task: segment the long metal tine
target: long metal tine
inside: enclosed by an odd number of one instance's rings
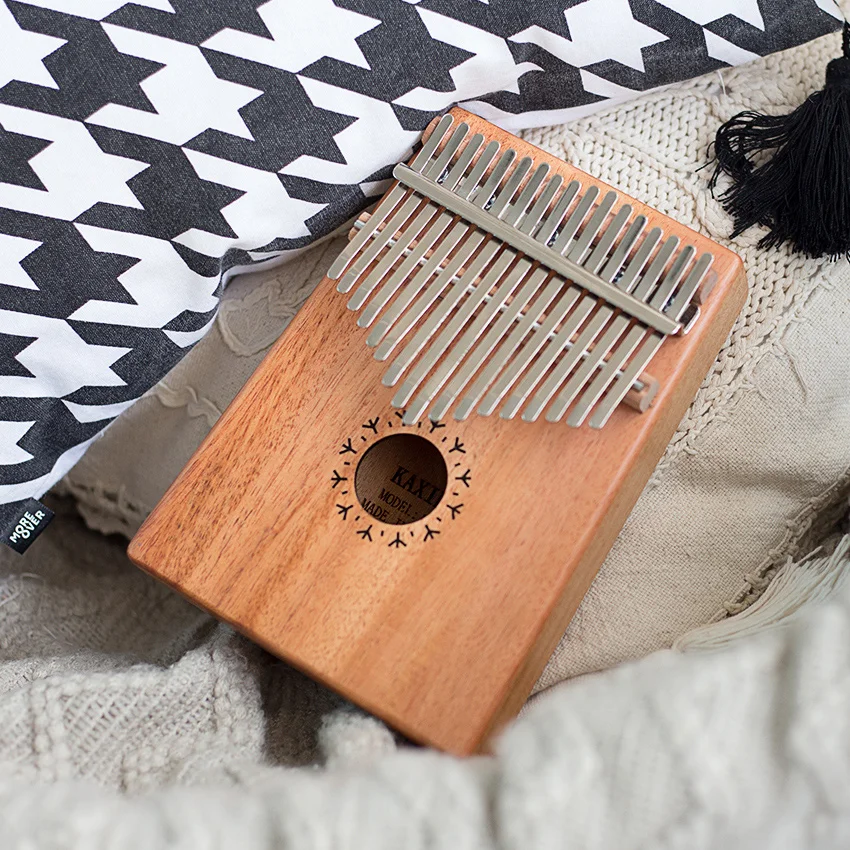
[[[654,227],[648,233],[636,251],[632,259],[628,261],[619,278],[614,281],[617,286],[627,292],[632,291],[641,272],[663,236],[663,230],[659,227]]]
[[[620,235],[632,213],[632,207],[627,204],[620,208],[610,223],[605,229],[596,246],[585,263],[586,268],[597,273],[605,260],[615,241]]]
[[[437,368],[434,374],[428,381],[425,386],[407,407],[403,421],[407,424],[414,424],[429,405],[472,347],[499,308],[511,295],[531,268],[532,264],[528,260],[520,259],[505,276],[503,281],[493,294],[492,300],[481,309],[470,326],[452,347],[449,355]],[[435,407],[429,415],[435,422],[440,419]]]
[[[446,144],[433,161],[424,168],[422,173],[431,180],[437,181],[449,165],[452,159],[464,141],[470,129],[468,124],[462,121],[457,127]]]
[[[486,207],[499,187],[505,174],[513,162],[516,158],[516,151],[509,148],[502,153],[492,171],[482,187],[470,196],[471,202],[482,209]]]
[[[677,236],[671,236],[662,245],[635,287],[632,293],[634,297],[644,301],[648,300],[664,269],[678,246],[680,241]]]
[[[453,123],[453,119],[450,114],[446,114],[440,120],[432,133],[416,155],[411,163],[411,167],[415,170],[422,172],[423,168],[427,165],[437,148],[444,139]]]
[[[669,270],[649,302],[654,306],[663,310],[683,276],[686,269],[696,253],[696,249],[690,245],[686,245],[679,253],[671,265]]]
[[[393,404],[398,407],[404,407],[421,382],[449,346],[477,308],[483,301],[486,294],[503,275],[515,258],[512,252],[504,251],[496,259],[473,292],[455,314],[431,346],[424,354],[400,388],[393,400]],[[396,362],[385,375],[384,384],[392,385],[398,380],[398,374],[395,374]]]
[[[568,253],[568,258],[579,264],[583,264],[583,258],[592,241],[598,234],[605,222],[618,197],[615,192],[609,191],[604,197]]]
[[[645,228],[647,221],[647,217],[639,214],[633,221],[616,247],[600,273],[601,277],[612,282],[620,270],[629,254]]]
[[[499,343],[504,342],[496,355],[490,358],[479,377],[462,399],[454,415],[455,420],[463,420],[467,418],[501,369],[509,354],[512,341],[523,328],[522,321],[509,336],[509,330],[521,312],[536,294],[551,273],[546,268],[539,268],[534,271],[466,361],[434,406],[434,415],[439,418],[439,413],[448,409]]]

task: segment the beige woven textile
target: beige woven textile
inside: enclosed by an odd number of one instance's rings
[[[738,251],[746,262],[751,294],[747,305],[660,466],[540,682],[541,687],[670,645],[678,635],[756,596],[776,564],[798,551],[814,518],[839,497],[850,462],[850,341],[848,311],[849,265],[807,260],[782,251],[757,250],[758,230],[729,243],[729,219],[705,188],[706,173],[698,171],[719,122],[743,108],[787,112],[822,82],[823,68],[839,47],[835,35],[759,62],[667,89],[569,125],[530,131],[524,137]],[[283,267],[233,280],[213,332],[157,388],[120,418],[70,475],[67,484],[94,528],[132,534],[327,268],[345,239],[336,239],[319,246]]]

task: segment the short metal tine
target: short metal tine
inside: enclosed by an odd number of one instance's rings
[[[618,197],[617,192],[609,191],[603,198],[599,205],[572,246],[567,256],[576,263],[583,264],[583,258],[586,252],[590,247],[592,241],[597,235],[603,226]]]
[[[552,247],[555,252],[563,254],[569,246],[579,227],[593,205],[599,193],[597,186],[591,185],[587,189],[557,235]]]
[[[580,295],[580,291],[572,286],[544,318],[543,314],[565,285],[563,279],[555,278],[549,282],[543,292],[535,302],[534,309],[529,311],[509,338],[505,345],[505,351],[497,353],[496,358],[505,358],[506,367],[479,407],[478,412],[483,415],[490,415],[547,340],[554,329]],[[517,354],[517,348],[530,332],[530,337],[523,348]],[[542,323],[535,330],[534,325],[542,319]]]
[[[680,251],[650,300],[650,304],[662,311],[678,285],[693,257],[696,253],[694,246],[688,245]]]
[[[583,354],[587,352],[591,344],[602,331],[610,313],[603,310],[590,316],[586,325],[581,331],[569,350],[562,357],[531,400],[522,415],[523,421],[535,421],[581,359]]]
[[[609,322],[613,312],[603,306],[593,320],[601,324],[605,331],[583,358],[583,362],[577,368],[547,410],[546,419],[551,422],[558,422],[575,399],[592,378],[599,366],[618,340],[628,325],[628,321],[618,321],[618,316]]]
[[[596,305],[596,299],[586,295],[576,303],[575,288],[571,287],[562,297],[570,302],[570,308],[563,320],[563,325],[551,339],[543,339],[547,343],[533,365],[528,371],[508,400],[499,415],[503,418],[509,419],[514,416],[561,353],[569,346],[571,338]]]
[[[554,196],[560,187],[563,181],[560,175],[555,174],[552,178],[548,180],[545,186],[529,212],[522,220],[520,227],[520,231],[527,234],[532,234],[539,224],[550,204]]]
[[[472,168],[469,174],[461,183],[456,192],[461,197],[468,198],[476,188],[477,189],[482,178],[498,152],[500,148],[499,142],[492,141],[487,144]]]
[[[516,158],[516,151],[509,148],[503,152],[484,184],[479,190],[475,191],[470,198],[471,202],[482,209],[486,207],[499,187],[505,174],[513,162]]]
[[[579,181],[573,180],[566,187],[558,199],[551,213],[546,217],[541,225],[533,235],[536,240],[544,244],[548,243],[564,218],[570,205],[581,187]]]
[[[632,207],[627,204],[620,208],[610,223],[605,229],[585,264],[587,269],[597,274],[615,241],[620,235],[632,213]]]
[[[444,139],[453,123],[453,119],[450,114],[446,114],[440,120],[427,140],[416,155],[411,163],[411,167],[421,173],[422,169],[426,166],[439,145]]]
[[[433,161],[424,168],[422,173],[431,180],[438,181],[442,174],[449,165],[452,159],[469,132],[469,125],[463,122],[457,125],[457,127],[446,144]]]
[[[396,184],[377,207],[363,227],[352,239],[330,268],[328,275],[331,279],[339,279],[353,256],[357,254],[404,197],[406,193],[405,187]],[[452,116],[448,114],[442,117],[432,133],[411,162],[411,168],[420,172],[427,165],[435,151],[447,134],[453,122]],[[340,282],[339,292],[348,292],[356,280],[355,278],[349,278],[345,287]]]
[[[632,295],[642,301],[647,301],[671,257],[678,246],[680,241],[677,236],[670,236],[662,245],[637,284],[633,290]]]
[[[638,280],[638,278],[664,234],[661,228],[655,226],[646,236],[631,259],[627,263],[619,277],[615,282],[618,288],[631,293]]]
[[[464,176],[472,160],[483,143],[484,137],[482,134],[478,133],[472,136],[466,144],[463,150],[456,161],[449,170],[443,184],[446,188],[456,191],[458,185]]]
[[[593,407],[616,378],[619,372],[625,368],[626,363],[643,337],[646,329],[639,325],[634,325],[624,337],[601,369],[576,403],[567,420],[567,424],[572,427],[578,427],[582,424]]]
[[[388,250],[376,265],[366,274],[357,290],[348,302],[349,309],[358,309],[372,293],[376,287],[393,268],[398,262],[411,243],[417,239],[428,224],[438,213],[438,209],[427,203],[414,217],[404,224],[395,237],[394,243],[389,245]],[[361,322],[363,318],[362,313],[358,323],[362,326]]]
[[[600,274],[605,280],[612,281],[620,270],[626,259],[645,228],[647,221],[647,217],[639,214],[633,221],[611,255]]]
[[[530,325],[526,316],[511,330],[521,312],[538,292],[551,273],[546,268],[537,268],[476,348],[475,352],[467,360],[443,395],[450,396],[449,406],[481,366],[485,366],[472,386],[464,395],[454,414],[456,420],[466,420],[497,376]]]
[[[404,292],[394,304],[393,314],[398,316],[402,311],[406,311],[397,321],[388,316],[384,324],[389,323],[388,328],[396,329],[396,337],[400,339],[413,327],[422,315],[441,294],[453,279],[458,271],[469,259],[480,242],[479,234],[476,233],[460,245],[444,265],[426,285],[418,291],[411,289]],[[387,332],[382,327],[376,329],[367,341],[369,345],[376,346]],[[462,239],[465,229],[456,227],[450,233],[450,239],[459,233]],[[415,302],[411,305],[411,301],[418,295]]]
[[[520,193],[510,214],[512,221],[516,226],[525,214],[540,186],[550,170],[549,164],[543,163],[535,169],[525,186]],[[506,213],[505,219],[509,218]]]
[[[491,214],[503,220],[508,224],[513,224],[518,214],[516,207],[510,204],[520,185],[525,178],[532,165],[532,159],[524,156],[518,163],[504,185],[495,196],[490,210]]]
[[[442,361],[424,387],[407,407],[403,421],[407,424],[414,424],[428,407],[483,332],[498,309],[511,295],[532,267],[529,261],[520,259],[507,273],[499,286],[494,293],[490,302],[484,305],[459,340],[455,340],[446,358]],[[435,421],[443,417],[435,409],[430,414]]]
[[[398,231],[408,220],[418,206],[425,200],[417,194],[413,194],[404,201],[385,226],[383,230],[375,234],[371,241],[357,254],[349,269],[342,277],[338,286],[339,292],[346,292],[350,290],[366,268],[377,258],[380,253],[396,235]],[[428,203],[436,213],[438,208],[429,202]],[[350,309],[358,309],[350,305]]]
[[[393,362],[383,380],[386,386],[394,385],[413,360],[443,323],[490,260],[491,254],[482,248],[469,262],[460,278],[456,280],[450,290],[428,315],[427,319]],[[386,359],[400,340],[410,329],[405,321],[401,320],[395,323],[375,353],[375,359],[380,360]],[[484,233],[471,234],[469,241],[484,239]],[[510,258],[506,253],[504,260],[506,266]]]
[[[667,311],[672,317],[679,321],[693,298],[704,277],[708,272],[713,262],[713,255],[705,252],[698,260],[675,296],[668,306]]]
[[[352,257],[356,255],[367,241],[372,237],[381,225],[403,199],[407,193],[406,187],[396,184],[381,201],[358,232],[349,242],[334,262],[328,272],[328,277],[335,280],[340,278],[348,265]],[[351,288],[356,278],[349,281],[345,287],[340,283],[337,291],[346,292]]]
[[[589,421],[590,428],[598,429],[604,426],[616,408],[630,391],[633,384],[660,347],[664,339],[663,335],[653,332],[643,343],[628,365],[621,373],[605,396],[595,409]]]
[[[419,260],[429,250],[451,222],[452,218],[448,213],[441,213],[434,219],[436,210],[429,207],[423,210],[416,216],[411,225],[400,233],[396,242],[373,270],[368,273],[361,285],[349,301],[349,309],[355,310],[363,306],[377,284],[389,273],[389,277],[361,312],[357,324],[361,327],[368,327],[416,267]],[[409,253],[395,271],[390,272],[406,249]],[[407,247],[415,240],[416,244],[413,248]]]

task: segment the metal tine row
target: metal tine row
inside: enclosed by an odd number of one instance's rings
[[[405,225],[409,224],[410,217],[419,206],[424,203],[425,218],[440,213],[440,207],[429,199],[416,192],[412,192],[393,213],[382,230],[376,232],[370,242],[363,247],[341,279],[337,289],[343,293],[350,290],[366,268],[374,262],[393,236]],[[441,176],[467,135],[469,128],[465,123],[460,123],[442,150],[422,168],[423,175],[435,181]],[[358,293],[352,300],[351,309],[357,309],[372,289],[367,289],[366,294]],[[367,279],[376,283],[378,279],[373,271]],[[442,216],[447,224],[453,217],[449,214],[443,213]],[[384,272],[392,266],[384,265]],[[462,172],[455,172],[459,178]],[[421,220],[421,215],[414,220]]]
[[[576,305],[576,294],[572,293],[565,306],[558,305],[540,326],[538,331],[514,359],[508,371],[486,397],[479,411],[485,415],[491,412],[521,374],[526,373],[500,411],[500,417],[509,419],[515,417],[536,388],[537,393],[523,412],[523,420],[535,421],[562,382],[580,362],[593,362],[586,370],[589,375],[599,366],[599,360],[592,357],[590,346],[614,311],[592,296],[584,295]],[[647,220],[643,215],[637,216],[607,261],[606,257],[631,212],[630,208],[628,214],[618,221],[617,215],[609,228],[614,239],[601,238],[588,262],[601,278],[630,293],[634,289],[635,283],[664,234],[660,228],[650,230],[631,258],[626,261],[645,228]],[[672,236],[658,252],[674,251],[677,240]],[[551,368],[551,376],[537,389]],[[590,322],[583,328],[585,321],[592,316]]]
[[[436,272],[423,298],[426,302],[423,310],[435,300],[486,237],[483,232],[472,229],[464,221],[457,221],[419,271],[400,293],[367,339],[367,344],[373,347],[377,345]],[[516,156],[513,151],[504,154],[496,164],[483,186],[478,185],[499,151],[499,143],[491,142],[484,150],[468,176],[456,193],[468,198],[474,191],[473,203],[482,208],[490,199]],[[407,269],[400,268],[389,280],[363,313],[358,323],[368,327],[408,276]],[[444,268],[440,267],[466,235],[466,239]],[[420,255],[421,248],[418,243],[413,253]],[[444,213],[440,215],[453,220],[451,214]],[[441,225],[440,234],[446,229]],[[376,359],[383,359],[379,352]]]
[[[569,425],[576,427],[582,424],[594,405],[623,371],[627,362],[646,331],[645,327],[638,323],[633,325],[630,317],[620,314],[615,316],[611,308],[602,304],[584,333],[593,345],[592,352],[574,373],[562,372],[554,389],[562,387],[557,397],[547,409],[546,420],[552,422],[559,421],[577,398],[581,396],[567,420]],[[662,310],[678,285],[695,252],[693,246],[687,246],[676,256],[663,279],[655,286],[666,265],[666,259],[678,245],[678,239],[671,237],[658,253],[634,291],[643,298],[654,289],[654,294],[648,302]],[[554,373],[549,380],[554,381]]]
[[[422,290],[418,280],[412,280],[406,291],[402,292],[385,315],[367,342],[375,344],[383,340],[375,355],[378,360],[386,359],[396,345],[419,320],[431,304],[442,294],[444,298],[429,317],[426,326],[437,329],[449,305],[453,305],[465,291],[468,285],[480,275],[486,265],[504,245],[479,229],[475,229],[469,236],[459,257],[453,257],[452,267],[440,274],[411,306],[412,300]],[[519,162],[502,189],[497,188],[517,155],[510,149],[503,153],[489,178],[472,199],[477,206],[483,207],[489,204],[490,213],[510,224],[515,224],[519,212],[517,205],[509,206],[509,202],[531,167],[531,159],[525,158]],[[388,386],[394,385],[406,365],[415,354],[409,345],[392,365],[382,381]],[[468,230],[469,226],[461,222],[458,228]],[[458,278],[456,272],[464,264],[464,270]],[[448,294],[442,293],[448,284],[452,287]],[[421,331],[413,341],[422,338]]]
[[[523,309],[553,274],[546,268],[537,268],[519,291],[514,292],[532,268],[532,262],[524,258],[516,263],[496,290],[491,293],[492,283],[484,278],[452,320],[446,329],[408,377],[393,402],[405,404],[432,367],[478,310],[472,322],[408,408],[406,415],[411,423],[417,419],[447,382],[447,386],[429,412],[432,419],[441,419],[459,394],[521,315]],[[580,198],[571,214],[562,221],[580,186],[574,182],[566,189],[553,210],[538,229],[538,222],[551,202],[548,194],[541,194],[533,212],[520,226],[521,230],[547,246],[557,232],[553,248],[563,253],[576,246],[573,241],[598,196],[598,189],[592,185]],[[616,201],[616,193],[610,192],[576,240],[582,244],[573,256],[581,259]],[[472,404],[455,413],[456,418],[469,414]],[[537,191],[538,185],[529,183],[526,188],[530,196]],[[567,284],[558,278],[558,290]],[[575,286],[567,286],[577,295],[579,291]],[[516,205],[526,206],[524,197]],[[551,288],[546,296],[552,298]],[[514,251],[505,252],[516,257]],[[560,188],[560,178],[555,189]],[[404,369],[406,362],[398,365]],[[386,376],[396,379],[396,374]]]
[[[397,185],[392,188],[378,205],[366,224],[349,243],[332,265],[328,273],[330,279],[339,279],[348,266],[352,258],[355,257],[406,195],[407,191],[403,186]],[[420,171],[430,162],[439,145],[445,138],[453,122],[451,115],[445,115],[439,122],[412,162],[411,167]],[[347,291],[347,289],[342,289],[340,284],[339,291]]]
[[[395,235],[390,234],[396,241],[375,268],[371,270],[349,303],[349,309],[358,310],[371,295],[377,285],[393,268],[406,249],[416,243],[411,252],[416,258],[407,257],[401,267],[395,271],[359,318],[358,323],[361,327],[369,326],[379,311],[391,298],[407,275],[443,235],[455,219],[453,214],[428,204]],[[484,139],[483,134],[475,134],[467,144],[457,161],[445,176],[444,185],[465,198],[477,183],[486,166],[486,157],[477,164],[478,178],[473,174],[461,182],[473,158],[480,148]],[[456,223],[449,234],[445,236],[439,252],[442,262],[466,231]],[[469,128],[461,123],[446,148],[456,150],[464,139]],[[427,232],[420,239],[420,234],[427,223]],[[429,259],[433,268],[436,261],[433,255]],[[435,165],[435,170],[442,164],[438,161]],[[392,240],[388,239],[383,244],[388,245]]]
[[[636,339],[629,341],[634,347],[641,346],[628,364],[611,383],[610,390],[596,407],[589,421],[590,427],[599,429],[604,426],[614,411],[629,391],[634,378],[643,372],[660,347],[664,339],[662,335],[637,325],[641,332],[639,336],[635,331]],[[681,319],[714,261],[711,253],[703,253],[695,263],[666,307],[667,313],[677,321]],[[652,300],[653,306],[663,309],[670,296],[660,289]],[[577,423],[568,420],[569,425]]]

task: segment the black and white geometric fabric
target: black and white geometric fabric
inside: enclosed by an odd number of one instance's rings
[[[247,266],[279,260],[339,227],[384,190],[389,165],[405,157],[431,118],[458,102],[508,129],[563,121],[638,93],[799,44],[838,28],[841,16],[829,0],[368,0],[0,0],[0,505],[0,527],[17,515],[21,501],[42,494],[68,470],[102,429],[167,372],[209,328],[228,277]]]

